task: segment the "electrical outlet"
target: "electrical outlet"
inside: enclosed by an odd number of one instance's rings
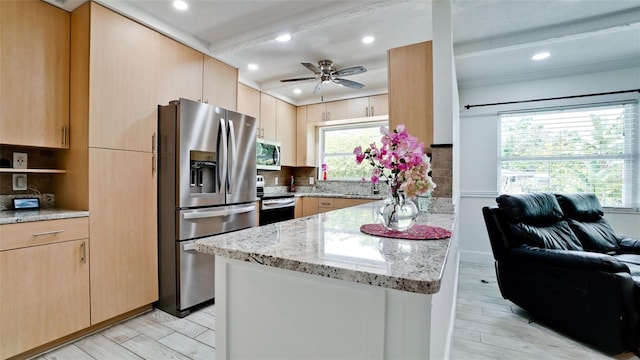
[[[278,177],[275,177],[274,180],[274,185],[278,185],[279,181]]]
[[[310,185],[314,185],[314,179],[315,181],[314,177],[309,177],[309,183]]]
[[[27,169],[27,153],[15,152],[13,154],[13,168],[18,169]]]
[[[13,174],[13,189],[14,191],[18,191],[27,190],[27,174]]]

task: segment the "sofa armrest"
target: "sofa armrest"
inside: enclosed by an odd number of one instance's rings
[[[511,253],[515,262],[520,260],[545,264],[554,266],[579,270],[590,270],[608,272],[612,273],[621,272],[630,273],[629,268],[622,262],[611,256],[605,254],[581,251],[550,249],[539,248],[527,245],[523,245],[512,249]]]
[[[620,236],[619,239],[619,245],[620,247],[619,252],[622,253],[629,253],[640,254],[640,240],[639,238],[635,238],[624,236]]]

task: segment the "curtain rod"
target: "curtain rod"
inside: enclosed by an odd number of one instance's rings
[[[596,96],[609,95],[636,92],[640,93],[640,89],[635,89],[631,90],[626,90],[610,92],[599,93],[567,96],[559,97],[545,98],[539,99],[525,100],[505,102],[492,103],[471,105],[466,105],[464,106],[467,110],[474,107],[479,107],[492,106],[513,104],[522,103],[534,102],[556,100],[569,99],[576,98]]]

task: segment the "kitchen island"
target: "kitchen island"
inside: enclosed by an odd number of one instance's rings
[[[402,240],[368,235],[359,231],[360,225],[376,222],[376,213],[382,205],[381,201],[196,240],[196,250],[216,256],[215,279],[216,323],[216,357],[220,359],[254,358],[291,359],[317,358],[328,359],[442,359],[448,357],[453,327],[457,283],[458,255],[455,237],[438,240]],[[453,231],[454,214],[429,214],[425,220],[421,215],[417,221]]]

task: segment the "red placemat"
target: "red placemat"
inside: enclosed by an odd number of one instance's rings
[[[366,234],[391,238],[395,238],[411,240],[429,240],[449,238],[452,235],[450,231],[440,227],[418,224],[415,225],[406,231],[394,231],[386,229],[383,224],[365,224],[360,227],[360,231]]]

